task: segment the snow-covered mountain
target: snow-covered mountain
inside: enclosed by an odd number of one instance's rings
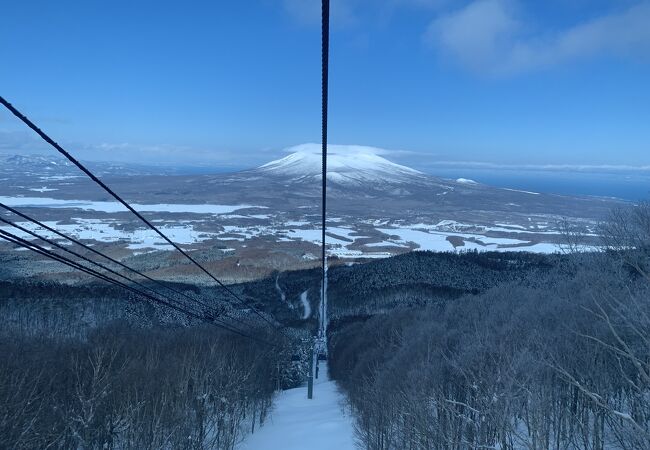
[[[428,177],[424,174],[411,168],[391,162],[378,154],[380,150],[372,147],[349,145],[329,145],[327,163],[328,181],[338,184],[360,186],[366,183],[401,184],[422,181]],[[321,179],[322,165],[321,146],[317,144],[303,144],[286,150],[291,153],[283,158],[268,162],[255,170],[268,176],[283,177],[292,182],[311,182]]]

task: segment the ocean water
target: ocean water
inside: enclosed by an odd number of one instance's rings
[[[432,175],[448,178],[467,178],[491,186],[525,190],[543,193],[550,193],[566,195],[580,195],[614,197],[632,201],[639,201],[650,200],[650,174],[611,173],[571,172],[494,170],[475,169],[442,169],[430,171]]]

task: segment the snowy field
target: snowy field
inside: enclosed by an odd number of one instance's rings
[[[377,228],[381,232],[390,236],[397,236],[384,241],[385,246],[404,246],[409,243],[414,243],[418,245],[418,250],[446,252],[474,250],[483,251],[528,251],[538,253],[553,253],[562,251],[559,245],[548,243],[537,243],[516,239],[491,237],[478,234],[473,234],[454,232],[445,232],[429,231],[412,227],[402,227],[398,228]],[[449,237],[455,237],[462,238],[464,245],[456,247],[450,242]],[[380,244],[372,244],[376,246]]]
[[[94,211],[111,213],[128,211],[121,203],[117,202],[77,200],[64,200],[40,197],[10,197],[0,196],[0,202],[13,207],[75,208],[90,211]],[[225,214],[247,208],[266,208],[261,206],[243,205],[190,204],[131,204],[132,207],[139,212],[159,212],[182,213],[211,214]]]
[[[274,402],[274,408],[263,427],[259,428],[254,434],[247,437],[237,450],[355,450],[353,419],[344,407],[345,396],[340,393],[335,383],[328,379],[326,364],[321,364],[319,380],[315,380],[313,400],[307,400],[307,387],[302,387],[284,391],[277,396]]]
[[[384,258],[410,249],[449,252],[474,250],[481,251],[527,251],[539,253],[553,253],[562,250],[556,243],[539,241],[557,240],[560,233],[546,222],[535,221],[526,226],[518,224],[498,223],[487,225],[468,224],[450,220],[441,220],[436,223],[410,223],[406,221],[370,220],[337,217],[331,219],[327,231],[328,254],[342,258]],[[264,214],[253,210],[247,215],[245,209],[269,209],[264,207],[248,205],[190,204],[133,204],[135,209],[142,212],[192,214],[191,219],[152,219],[162,231],[178,244],[191,245],[206,241],[242,243],[259,237],[277,243],[302,241],[320,245],[322,236],[319,225],[309,215],[298,220],[269,212]],[[70,223],[46,222],[51,226],[78,239],[106,242],[121,242],[126,248],[134,250],[150,249],[172,250],[157,234],[139,224],[129,229],[116,219],[103,218],[71,218]],[[107,213],[122,213],[125,209],[120,203],[82,200],[65,200],[42,197],[12,197],[0,196],[0,202],[15,207],[36,207]],[[18,232],[12,231],[27,239],[33,238]],[[21,223],[24,227],[32,229],[29,224]],[[1,228],[11,232],[9,226]],[[55,237],[44,232],[49,239]]]
[[[375,228],[384,235],[383,240],[378,242],[366,242],[371,238],[358,234],[353,228],[329,227],[327,235],[328,254],[343,258],[384,258],[392,255],[391,251],[377,251],[381,249],[407,249],[412,247],[418,250],[442,251],[447,252],[472,250],[485,251],[528,251],[540,253],[553,253],[561,250],[558,245],[550,243],[537,243],[526,240],[487,236],[479,234],[448,231],[439,231],[424,228],[421,224],[388,228]],[[195,228],[200,224],[205,227],[202,220],[173,222],[156,220],[158,228],[171,238],[176,243],[187,245],[200,243],[211,239],[224,242],[235,241],[244,242],[257,237],[268,237],[279,242],[304,241],[319,245],[321,241],[321,230],[314,228],[293,228],[288,230],[281,226],[254,225],[256,226],[214,225],[215,231],[200,231]],[[113,219],[95,219],[71,218],[72,224],[46,220],[45,224],[77,239],[104,242],[120,242],[130,249],[145,249],[172,250],[154,231],[143,227],[132,230],[122,229],[120,222]],[[56,235],[38,228],[27,222],[16,223],[51,239],[57,239]],[[0,226],[0,228],[31,240],[32,236],[7,226]],[[449,239],[451,237],[461,239],[464,245],[455,247]],[[262,219],[254,216],[241,216],[248,219]],[[366,240],[360,245],[355,245],[359,239]]]
[[[148,248],[162,250],[172,250],[174,249],[152,230],[143,228],[127,231],[118,228],[118,223],[113,220],[106,220],[73,218],[74,224],[62,224],[52,221],[45,221],[44,224],[78,240],[92,240],[100,242],[122,242],[130,249],[144,249]],[[173,241],[179,244],[191,244],[204,241],[215,237],[216,233],[197,232],[192,225],[185,224],[183,225],[161,225],[157,227]],[[16,224],[51,240],[61,240],[58,236],[50,231],[44,230],[30,222],[16,222]],[[27,233],[3,224],[0,229],[14,234],[23,239],[34,240],[35,238]]]
[[[293,241],[307,241],[320,245],[321,239],[321,231],[317,229],[303,229],[287,231],[281,228],[265,226],[252,226],[248,227],[228,225],[221,226],[215,225],[215,231],[198,231],[195,227],[203,222],[202,220],[165,223],[155,219],[156,226],[174,242],[185,245],[194,244],[213,239],[226,242],[233,241],[243,242],[256,237],[270,236],[282,242]],[[45,225],[52,227],[65,234],[80,240],[92,240],[100,242],[120,242],[130,249],[143,249],[148,248],[160,250],[170,250],[174,249],[152,230],[142,227],[131,230],[122,229],[120,221],[113,219],[95,219],[71,218],[72,224],[53,221],[44,221]],[[328,237],[328,246],[331,254],[341,257],[355,257],[364,256],[365,252],[358,250],[351,250],[347,248],[355,239],[344,240]],[[21,221],[16,224],[39,234],[47,238],[56,240],[60,239],[54,233],[44,230],[28,222]],[[33,236],[3,224],[0,229],[13,233],[24,239],[33,240]],[[391,254],[384,252],[370,252],[368,257],[387,257]],[[241,216],[250,219],[259,218],[254,216]]]

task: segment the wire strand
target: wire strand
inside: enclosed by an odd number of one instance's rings
[[[239,296],[192,257],[163,233],[109,187],[98,178],[89,170],[64,149],[11,104],[0,95],[0,102],[14,115],[40,136],[43,140],[49,144],[76,166],[91,179],[125,207],[156,233],[220,286],[224,289],[239,302],[252,310],[257,315],[266,322],[274,329],[277,330],[277,325],[272,322],[253,306]]]
[[[39,245],[25,240],[9,232],[0,229],[0,238],[32,251],[41,255],[59,262],[89,275],[107,282],[121,287],[145,298],[152,302],[160,304],[165,307],[172,309],[191,318],[210,324],[216,327],[255,341],[261,342],[271,346],[276,346],[278,345],[250,335],[234,329],[227,325],[223,325],[180,307],[169,303],[111,278],[92,269],[83,266],[67,258],[52,252]]]
[[[190,296],[185,293],[147,275],[89,246],[60,231],[41,222],[1,202],[0,207],[42,228],[55,234],[60,237],[69,241],[131,272],[148,280],[157,285],[200,305],[212,310],[218,312],[215,308],[201,301]],[[232,320],[246,326],[251,326],[240,319],[225,314]]]
[[[102,264],[92,260],[49,239],[40,235],[33,231],[0,217],[0,221],[9,225],[19,230],[45,242],[61,250],[85,261],[110,273],[115,276],[119,277],[128,282],[134,283],[138,286],[166,299],[168,301],[179,305],[183,305],[176,300],[156,290],[122,274]],[[217,316],[212,318],[243,333],[243,330],[228,324],[219,318],[222,314],[215,310]],[[206,314],[204,311],[198,311],[202,314]]]

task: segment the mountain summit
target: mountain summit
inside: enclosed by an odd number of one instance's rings
[[[345,185],[361,185],[365,183],[405,183],[427,176],[414,169],[391,162],[378,154],[380,150],[372,147],[349,145],[328,145],[327,178],[333,183]],[[320,144],[305,144],[289,148],[290,154],[282,159],[275,160],[261,166],[255,170],[272,176],[287,177],[292,181],[312,181],[321,178],[322,164],[321,148]]]

